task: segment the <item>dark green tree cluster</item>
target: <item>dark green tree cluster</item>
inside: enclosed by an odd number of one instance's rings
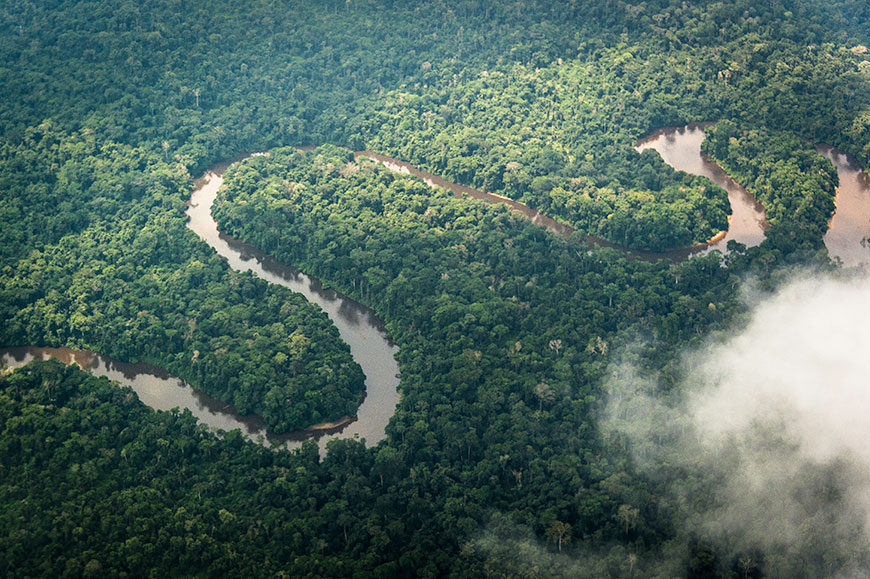
[[[7,240],[0,275],[0,344],[7,346],[32,345],[85,347],[127,362],[147,361],[169,371],[222,400],[234,404],[242,414],[259,413],[271,430],[285,432],[354,414],[364,391],[364,376],[327,316],[297,293],[230,270],[227,264],[185,227],[184,200],[191,190],[185,168],[166,164],[156,153],[112,143],[98,144],[91,130],[68,135],[47,123],[28,132],[26,141],[14,148],[7,145],[2,163],[3,206],[7,209],[2,234]]]
[[[816,151],[813,145],[791,134],[757,130],[744,130],[732,122],[723,121],[706,130],[706,138],[701,148],[714,158],[739,182],[763,204],[770,228],[766,233],[766,247],[788,255],[799,251],[804,254],[817,251],[823,247],[823,238],[833,213],[838,175],[831,162]]]
[[[132,391],[54,361],[37,362],[0,377],[0,530],[0,570],[6,576],[144,576],[153,574],[268,577],[275,576],[355,576],[360,577],[439,576],[476,577],[497,573],[552,577],[619,577],[629,573],[675,575],[687,561],[637,557],[637,550],[604,540],[601,550],[579,562],[553,558],[528,530],[503,515],[490,516],[476,504],[498,481],[504,459],[496,457],[489,473],[458,480],[450,467],[409,465],[402,450],[388,445],[372,453],[353,441],[334,440],[323,460],[312,442],[294,453],[276,452],[245,441],[237,431],[217,438],[186,412],[154,412],[141,405]],[[565,552],[586,543],[584,528],[548,517],[544,534]],[[623,503],[607,526],[622,542],[646,532],[635,508]],[[586,516],[602,517],[607,493],[628,492],[626,476],[610,475],[599,490],[590,488]],[[520,477],[525,485],[546,489],[548,480]],[[481,489],[466,495],[461,489],[469,483]],[[562,463],[558,472],[573,470],[573,464]],[[457,554],[455,541],[466,541]]]
[[[242,5],[226,0],[204,4],[175,0],[155,0],[144,7],[124,0],[90,0],[63,4],[11,4],[0,8],[0,80],[6,97],[0,115],[0,134],[14,140],[46,118],[56,119],[68,130],[88,126],[104,138],[129,144],[147,142],[159,151],[165,142],[170,158],[177,155],[194,171],[236,154],[288,143],[301,144],[341,138],[338,132],[347,119],[351,102],[408,83],[432,84],[450,82],[500,60],[546,63],[575,48],[584,28],[602,33],[596,20],[565,22],[564,13],[542,1],[520,5],[453,0],[400,2],[373,0],[283,3],[257,0]]]
[[[659,365],[674,355],[673,346],[691,341],[698,329],[724,328],[738,308],[732,274],[721,267],[718,253],[674,266],[630,260],[611,250],[589,254],[581,239],[562,241],[500,205],[465,201],[365,159],[356,164],[348,151],[326,145],[310,153],[284,148],[240,163],[229,171],[214,214],[224,229],[310,271],[382,312],[391,335],[400,344],[402,402],[388,430],[390,442],[378,453],[397,451],[415,486],[438,484],[443,490],[429,495],[428,515],[444,525],[437,532],[460,542],[472,541],[483,512],[503,511],[512,525],[531,528],[542,539],[556,521],[570,526],[575,544],[585,548],[621,539],[640,544],[659,542],[669,526],[645,485],[625,471],[626,464],[604,459],[593,417],[610,352],[619,350],[638,333],[656,336],[644,356],[648,364]],[[634,513],[628,529],[619,524],[621,507]],[[456,516],[441,519],[446,508]]]
[[[377,512],[385,509],[370,502],[365,522],[349,517],[348,500],[371,499],[376,478],[370,460],[363,460],[359,444],[341,445],[322,463],[312,442],[293,455],[246,442],[236,430],[219,439],[188,412],[153,412],[140,403],[132,391],[53,361],[35,363],[0,378],[0,560],[0,572],[9,577],[196,575],[265,577],[283,573],[291,575],[349,575],[350,567],[332,563],[330,553],[349,542],[348,532],[355,542],[379,525]]]
[[[580,229],[629,247],[666,248],[700,242],[722,227],[728,210],[722,192],[703,180],[673,174],[653,152],[635,153],[636,139],[663,125],[728,118],[759,136],[750,142],[771,171],[781,160],[812,191],[829,187],[809,173],[817,164],[781,132],[833,145],[870,162],[870,106],[867,10],[850,0],[579,2],[423,1],[229,2],[91,0],[80,2],[8,2],[0,8],[0,339],[5,344],[80,345],[126,360],[148,360],[284,429],[354,413],[363,379],[327,319],[297,296],[233,272],[183,225],[191,176],[216,161],[277,146],[328,143],[381,150],[447,177],[520,199]],[[359,441],[335,441],[322,461],[311,444],[295,457],[245,443],[237,432],[216,440],[186,416],[146,412],[126,393],[48,364],[2,377],[3,557],[5,575],[170,574],[337,576],[633,575],[699,576],[749,574],[704,540],[683,540],[681,520],[653,482],[633,470],[630,449],[597,431],[603,376],[627,344],[644,343],[637,365],[662,372],[662,389],[674,386],[679,351],[736,322],[738,280],[750,270],[776,280],[776,265],[806,258],[792,246],[819,248],[820,199],[770,180],[770,198],[802,212],[800,224],[781,215],[766,244],[722,258],[716,253],[677,264],[638,262],[615,250],[590,251],[579,239],[559,240],[500,207],[464,203],[370,164],[353,162],[344,149],[325,148],[308,155],[285,149],[235,169],[220,218],[226,227],[378,309],[401,348],[403,398],[383,443],[367,450]],[[689,553],[661,555],[670,541],[689,545]],[[547,557],[588,555],[580,565]]]
[[[582,230],[626,246],[659,250],[702,242],[724,227],[728,211],[724,193],[704,180],[674,175],[653,152],[637,157],[632,148],[638,138],[657,127],[695,120],[737,119],[747,127],[787,130],[817,142],[827,142],[868,161],[868,97],[865,88],[870,67],[866,47],[849,38],[845,46],[825,41],[832,37],[816,25],[824,20],[806,6],[672,6],[659,9],[648,2],[636,7],[632,33],[606,44],[601,34],[580,44],[579,51],[544,63],[502,62],[450,83],[413,83],[361,102],[343,130],[343,143],[377,149],[457,181],[518,199]]]
[[[704,241],[726,228],[730,209],[725,192],[705,179],[675,173],[653,152],[639,158],[629,145],[627,126],[633,128],[636,138],[641,119],[623,111],[628,102],[637,107],[643,98],[612,77],[610,71],[602,71],[614,58],[632,59],[628,56],[609,56],[595,63],[575,61],[539,69],[517,65],[505,71],[494,71],[455,87],[451,86],[414,94],[398,91],[361,113],[350,130],[376,135],[367,142],[370,147],[413,161],[449,179],[517,199],[590,234],[597,235],[624,246],[661,251]]]

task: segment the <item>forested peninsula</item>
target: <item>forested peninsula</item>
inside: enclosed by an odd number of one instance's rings
[[[653,1],[521,2],[348,0],[217,2],[104,0],[0,5],[0,348],[32,345],[83,348],[127,362],[148,361],[283,434],[356,414],[369,381],[326,313],[299,294],[235,269],[187,227],[186,207],[196,179],[216,164],[229,164],[213,213],[220,229],[374,310],[397,347],[400,397],[380,442],[338,435],[321,453],[313,440],[290,452],[249,441],[239,432],[210,431],[186,410],[152,411],[131,391],[72,366],[40,361],[0,374],[0,564],[4,576],[569,577],[816,577],[854,574],[869,567],[864,532],[820,515],[803,521],[800,536],[774,551],[719,535],[694,517],[722,507],[715,476],[664,458],[653,466],[630,436],[609,426],[613,383],[623,378],[677,408],[687,386],[685,355],[746,327],[751,314],[743,286],[770,297],[796,267],[848,278],[822,242],[835,209],[837,170],[814,146],[825,142],[870,167],[870,15],[866,5],[848,0],[776,0],[770,3]],[[636,152],[637,141],[657,129],[706,121],[704,151],[761,202],[771,227],[754,248],[735,244],[686,259],[636,259],[630,250],[661,252],[700,244],[728,228],[728,194],[706,178],[675,171],[654,151]],[[517,200],[570,227],[573,234],[557,236],[506,206],[458,196],[353,153],[363,149],[389,155],[454,182]],[[837,465],[820,465],[805,492],[832,508],[849,511]]]

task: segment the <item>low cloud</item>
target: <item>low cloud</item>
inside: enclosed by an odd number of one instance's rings
[[[680,577],[682,570],[677,563],[685,559],[684,549],[678,545],[668,545],[665,552],[649,556],[638,556],[633,548],[619,544],[606,545],[596,549],[584,549],[580,552],[572,551],[570,555],[554,552],[536,538],[530,529],[518,525],[505,517],[496,517],[487,529],[473,541],[464,545],[461,550],[461,556],[474,558],[479,561],[479,572],[488,577],[504,577],[546,579],[598,579],[606,577]]]
[[[764,298],[746,290],[752,312],[744,328],[683,358],[681,384],[669,394],[660,393],[658,377],[641,374],[629,351],[611,370],[605,428],[615,439],[625,438],[640,468],[667,491],[668,501],[685,523],[685,534],[711,541],[725,558],[742,559],[743,571],[783,577],[870,577],[870,361],[870,278],[844,279],[803,274],[784,286],[776,295]]]

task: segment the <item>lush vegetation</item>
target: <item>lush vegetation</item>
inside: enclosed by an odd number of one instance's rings
[[[0,518],[3,522],[0,555],[0,568],[5,576],[144,576],[151,570],[175,576],[200,575],[271,576],[290,569],[295,576],[326,571],[316,554],[331,550],[348,527],[346,498],[371,497],[374,480],[360,480],[358,462],[362,458],[357,444],[337,445],[326,461],[320,462],[316,445],[306,446],[294,456],[246,443],[237,431],[219,440],[187,412],[153,412],[142,405],[132,391],[53,361],[35,363],[0,379],[0,444],[3,460],[0,470]],[[338,473],[356,490],[336,504],[337,493],[323,484]]]
[[[110,142],[99,144],[90,130],[67,136],[47,123],[28,131],[26,140],[14,148],[7,144],[2,164],[4,205],[8,219],[2,231],[7,241],[0,304],[0,344],[86,347],[120,360],[151,362],[232,404],[243,414],[259,413],[272,431],[285,432],[355,413],[364,390],[364,375],[326,315],[299,295],[229,269],[225,262],[186,229],[184,211],[190,185],[184,168],[166,165],[156,153]]]
[[[828,160],[816,151],[812,144],[788,133],[774,133],[761,129],[742,131],[733,122],[723,121],[708,130],[702,149],[713,157],[739,182],[743,184],[763,204],[770,227],[766,234],[766,243],[783,254],[817,251],[822,247],[822,240],[834,210],[835,191],[838,180],[836,170]]]
[[[789,21],[802,11],[796,6],[717,5],[703,8],[659,7],[645,3],[627,11],[636,15],[623,25],[634,33],[613,38],[598,33],[579,44],[577,57],[500,63],[462,80],[436,82],[435,63],[426,79],[361,102],[342,135],[343,141],[378,149],[455,180],[521,200],[582,230],[629,247],[663,250],[706,240],[724,226],[728,209],[724,194],[704,180],[675,176],[652,151],[638,158],[632,148],[638,138],[659,127],[695,120],[734,119],[749,128],[786,129],[813,141],[828,143],[857,155],[866,164],[868,135],[867,96],[863,90],[870,69],[864,45],[835,46],[812,22],[802,18],[802,29]]]
[[[655,152],[638,157],[629,144],[645,130],[634,110],[627,114],[616,110],[643,97],[620,84],[606,81],[611,71],[601,71],[602,62],[575,61],[571,63],[555,63],[542,71],[530,66],[515,65],[510,70],[489,72],[458,87],[446,87],[409,94],[400,90],[359,114],[360,132],[377,135],[368,145],[415,162],[447,178],[520,200],[581,230],[629,247],[659,250],[687,246],[707,239],[726,227],[730,210],[726,193],[706,180],[672,172]]]
[[[355,412],[363,378],[325,316],[296,295],[231,270],[184,225],[184,204],[202,168],[243,152],[318,143],[380,150],[460,182],[522,200],[581,230],[629,247],[663,249],[702,241],[723,227],[728,211],[723,192],[704,180],[673,173],[654,152],[635,153],[636,140],[656,127],[700,120],[732,120],[714,128],[709,150],[765,201],[774,227],[763,245],[676,263],[642,263],[613,250],[590,251],[576,239],[559,240],[498,206],[464,202],[327,146],[307,154],[283,148],[232,169],[219,217],[223,226],[377,309],[400,347],[402,401],[382,443],[373,449],[353,440],[333,442],[324,458],[310,444],[296,454],[267,451],[232,433],[216,438],[182,413],[153,413],[129,393],[55,364],[38,364],[0,378],[0,510],[3,522],[0,555],[5,575],[168,574],[331,576],[727,576],[741,573],[734,556],[685,533],[678,509],[632,463],[630,449],[598,431],[603,376],[620,355],[662,375],[662,390],[677,384],[677,353],[740,320],[739,279],[752,274],[773,285],[783,263],[825,262],[822,223],[830,211],[831,168],[791,135],[836,146],[870,162],[870,33],[866,7],[857,2],[612,2],[344,1],[277,3],[96,1],[4,4],[0,12],[0,304],[0,343],[84,346],[126,361],[150,361],[284,430]]]
[[[545,536],[551,528],[571,528],[569,537],[583,547],[622,540],[634,545],[657,543],[673,531],[667,519],[668,506],[624,470],[628,465],[603,449],[593,418],[611,351],[622,351],[640,334],[654,336],[642,356],[650,366],[660,366],[675,356],[675,345],[690,343],[700,329],[724,328],[739,307],[733,274],[720,266],[719,253],[674,265],[629,260],[615,252],[588,255],[582,241],[562,241],[500,205],[463,201],[362,158],[358,165],[347,151],[328,146],[306,153],[289,148],[244,161],[229,172],[215,214],[222,228],[303,267],[384,313],[391,335],[399,342],[403,395],[400,409],[389,428],[390,440],[417,483],[427,488],[439,481],[463,481],[431,496],[436,533],[470,543],[486,512],[509,512],[509,523]],[[619,527],[620,512],[634,513],[625,530]],[[456,518],[439,519],[435,513],[449,506]]]

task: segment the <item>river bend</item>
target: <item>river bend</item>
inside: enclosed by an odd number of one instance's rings
[[[660,129],[640,141],[635,149],[641,152],[647,149],[656,150],[667,164],[676,170],[708,178],[727,192],[732,211],[728,223],[728,230],[695,248],[695,253],[706,252],[716,249],[725,252],[728,241],[734,240],[747,246],[754,246],[762,243],[767,225],[762,205],[747,191],[735,181],[716,163],[701,152],[701,145],[705,137],[702,124],[691,124],[684,127]]]
[[[663,128],[642,139],[636,148],[639,152],[649,148],[656,150],[667,164],[677,170],[706,177],[727,191],[732,209],[728,230],[723,237],[694,251],[724,250],[728,241],[733,239],[750,247],[763,242],[766,225],[762,206],[754,197],[727,175],[721,167],[701,152],[701,144],[705,136],[703,130],[707,123],[697,123],[681,127]],[[837,170],[839,181],[835,202],[836,208],[824,240],[830,256],[849,266],[870,265],[870,179],[854,158],[827,145],[818,145],[817,150],[831,161]],[[687,254],[692,250],[676,250]]]
[[[258,416],[240,416],[233,407],[196,390],[159,368],[145,364],[126,364],[91,352],[58,348],[25,347],[0,350],[0,359],[12,369],[35,359],[56,358],[68,364],[75,363],[98,376],[105,376],[133,389],[144,403],[157,409],[187,408],[201,421],[213,428],[227,431],[238,428],[251,439],[292,448],[299,447],[304,439],[316,438],[322,451],[329,440],[335,437],[364,438],[370,446],[385,438],[385,429],[398,404],[399,367],[395,357],[398,349],[387,335],[383,323],[372,310],[337,292],[323,287],[320,281],[280,262],[252,246],[222,234],[211,215],[211,209],[223,180],[223,173],[230,163],[221,163],[196,181],[187,212],[189,228],[205,241],[237,271],[249,271],[268,282],[280,285],[300,293],[323,309],[338,329],[341,339],[349,345],[352,357],[361,367],[365,376],[365,397],[355,417],[336,422],[317,425],[287,435],[274,435],[266,430]]]
[[[338,328],[341,339],[349,345],[352,357],[361,367],[365,375],[366,395],[358,410],[356,420],[343,427],[337,432],[320,438],[321,446],[333,436],[365,438],[368,444],[375,444],[384,438],[386,426],[395,411],[398,400],[399,367],[395,357],[397,348],[387,336],[383,322],[368,308],[333,290],[324,289],[320,281],[278,261],[254,247],[225,235],[219,231],[211,213],[211,209],[223,180],[224,166],[217,166],[196,181],[196,187],[191,197],[187,214],[189,218],[188,226],[220,255],[228,260],[230,267],[238,271],[249,271],[268,282],[286,287],[302,294],[310,301],[320,306]]]
[[[308,300],[321,306],[333,322],[366,376],[366,394],[356,416],[336,423],[316,425],[304,430],[280,436],[267,432],[258,416],[240,416],[232,406],[194,389],[181,380],[152,365],[118,362],[91,352],[59,348],[28,347],[0,349],[0,361],[14,369],[34,359],[56,358],[68,364],[75,363],[99,376],[104,376],[133,388],[144,403],[156,409],[188,408],[198,420],[215,429],[230,430],[238,428],[251,439],[295,449],[307,438],[317,439],[322,451],[327,441],[335,437],[362,437],[372,446],[384,438],[385,429],[398,403],[399,368],[395,358],[397,348],[386,335],[383,322],[368,308],[332,290],[325,290],[318,280],[280,262],[252,246],[220,233],[210,211],[223,180],[223,173],[230,161],[215,166],[196,182],[187,213],[190,227],[237,271],[250,271],[261,278],[303,294]],[[636,150],[655,149],[672,168],[708,178],[727,191],[732,208],[728,231],[703,245],[660,253],[629,250],[592,238],[591,243],[615,247],[642,259],[683,259],[695,253],[724,248],[731,239],[751,247],[762,242],[766,225],[762,206],[715,163],[700,152],[704,125],[694,124],[683,127],[660,129],[639,142]],[[817,149],[833,162],[838,171],[837,209],[824,240],[831,255],[847,265],[870,264],[870,179],[850,156],[822,144]],[[572,229],[517,201],[451,182],[409,164],[372,151],[360,151],[354,157],[368,157],[395,171],[417,176],[430,185],[446,188],[461,197],[465,196],[507,205],[533,222],[563,237],[572,234]]]

